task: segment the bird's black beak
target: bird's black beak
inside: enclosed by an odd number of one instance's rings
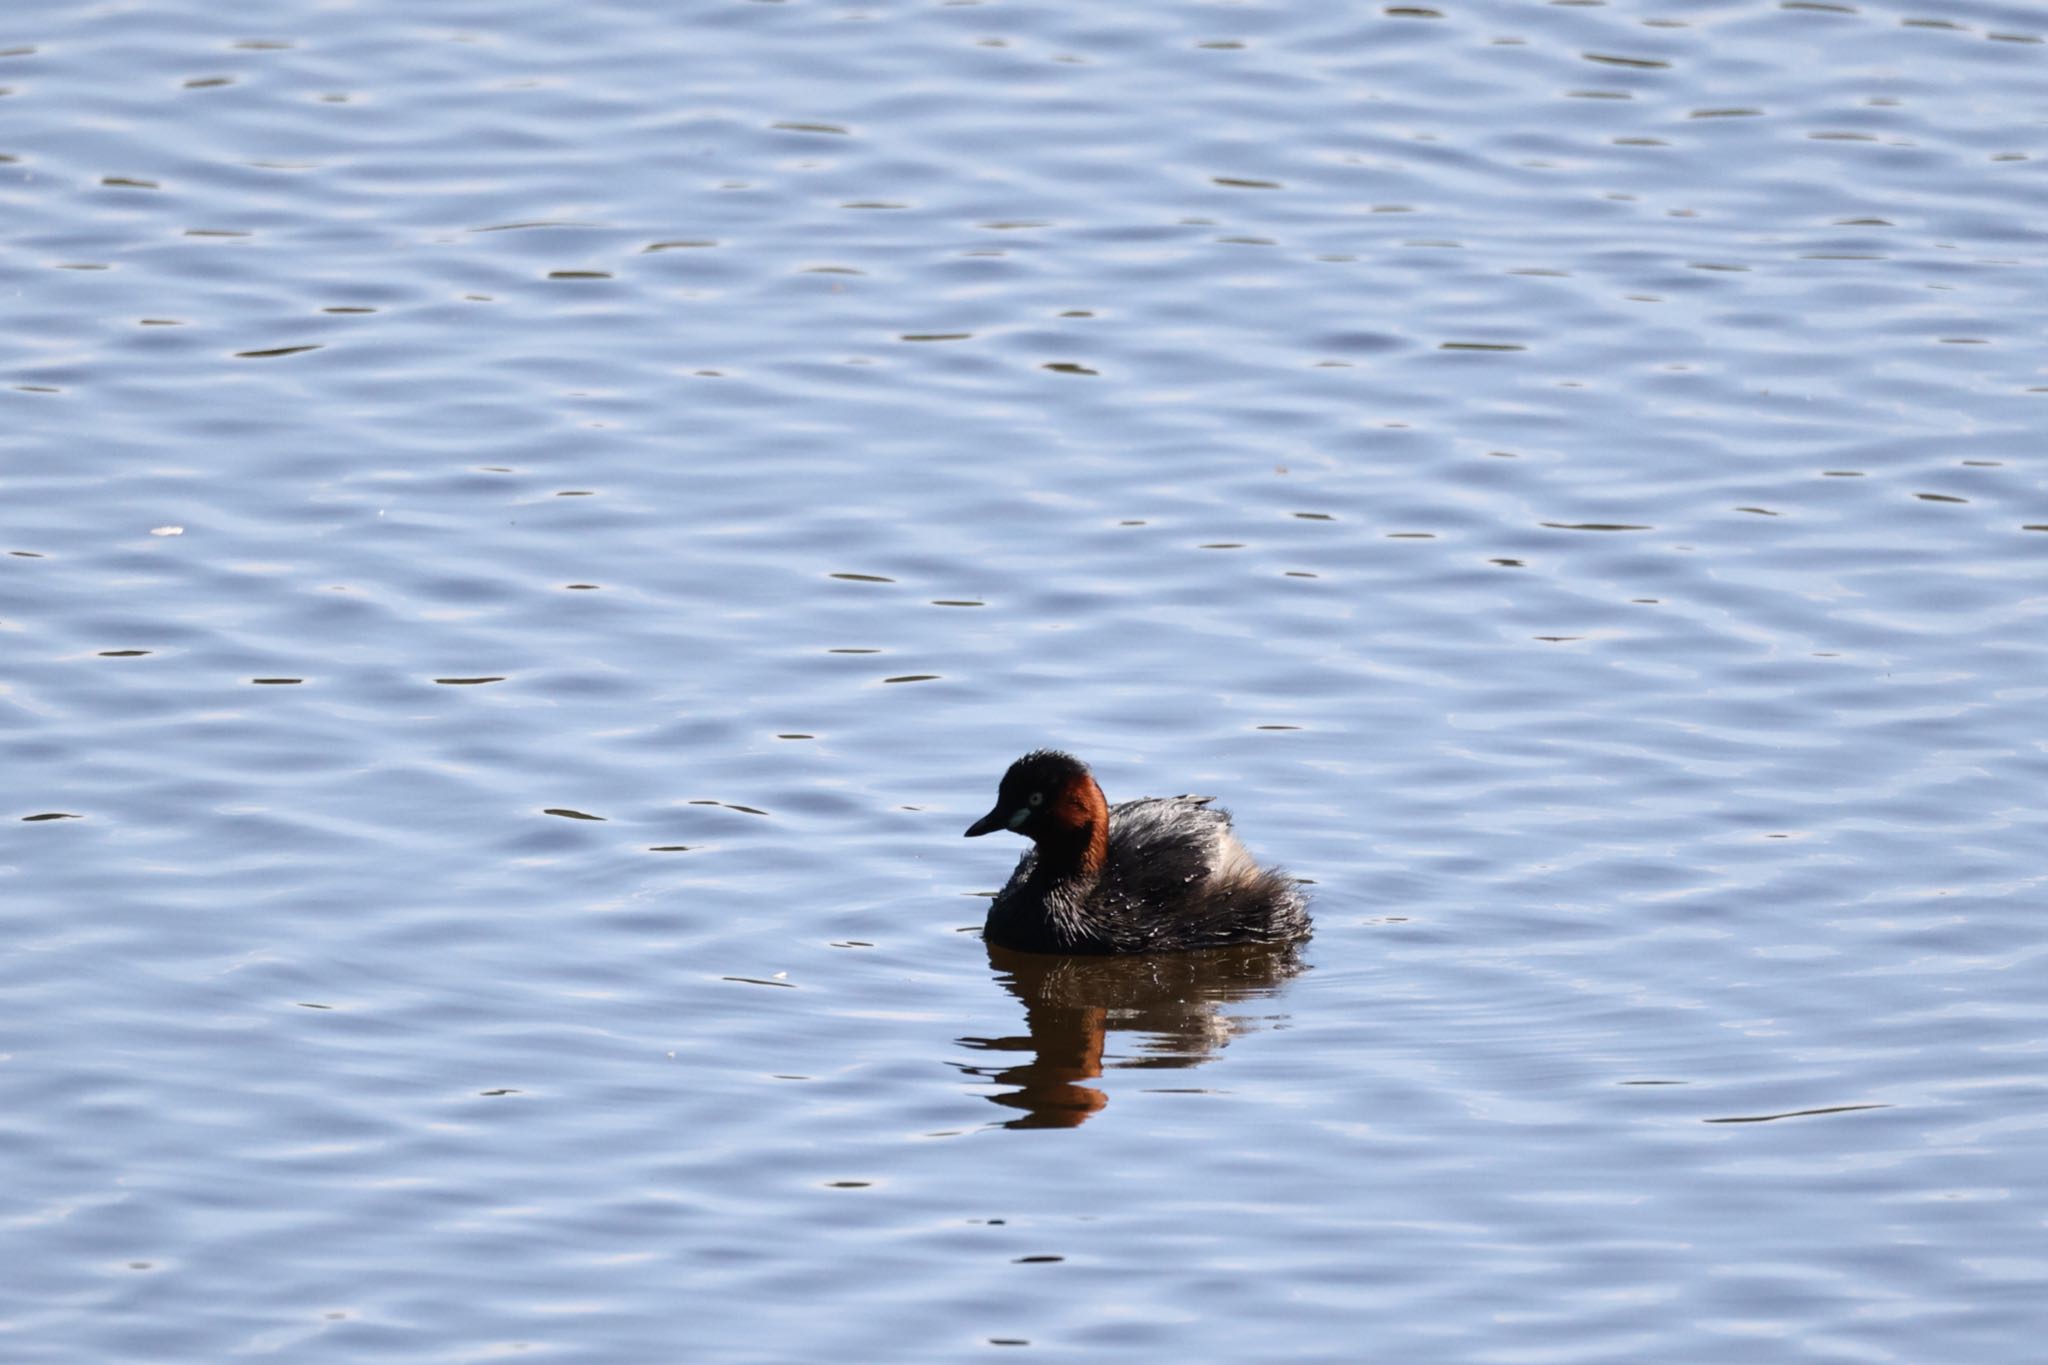
[[[977,837],[1008,826],[1002,807],[999,805],[967,828],[963,837]]]

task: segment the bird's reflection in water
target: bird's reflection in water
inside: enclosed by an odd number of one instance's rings
[[[1173,1068],[1200,1065],[1237,1035],[1271,1022],[1274,1015],[1225,1014],[1224,1006],[1272,996],[1304,967],[1292,945],[1257,945],[1183,953],[1119,956],[1061,956],[1018,952],[989,945],[989,960],[999,979],[1025,1006],[1026,1036],[959,1039],[962,1046],[986,1052],[1017,1054],[1013,1065],[970,1065],[964,1070],[1002,1086],[991,1101],[1024,1112],[1005,1127],[1076,1127],[1108,1103],[1108,1095],[1087,1083],[1106,1068]],[[1134,1044],[1105,1063],[1105,1042],[1110,1032],[1129,1032]]]

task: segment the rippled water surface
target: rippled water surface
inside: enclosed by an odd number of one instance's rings
[[[0,826],[0,1355],[10,1361],[951,1360],[983,1354],[1421,1362],[2034,1362],[2048,1321],[2048,877],[2047,12],[1973,0],[1397,5],[1023,2],[26,4],[0,22],[0,724],[8,817]],[[1045,743],[1088,757],[1111,796],[1213,791],[1256,852],[1312,882],[1317,934],[1300,952],[1070,962],[992,952],[974,931],[1021,843],[959,838],[1015,754]]]

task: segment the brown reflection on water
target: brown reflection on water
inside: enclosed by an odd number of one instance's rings
[[[973,1050],[1016,1055],[1013,1065],[972,1065],[963,1069],[1000,1086],[990,1101],[1023,1112],[1003,1125],[1015,1128],[1076,1127],[1107,1106],[1109,1094],[1089,1083],[1108,1069],[1193,1067],[1207,1061],[1235,1037],[1272,1022],[1279,1016],[1226,1013],[1225,1006],[1271,997],[1304,968],[1293,946],[1259,945],[1186,953],[1125,956],[1070,956],[1022,953],[988,944],[989,962],[999,981],[1024,1004],[1026,1034],[993,1038],[965,1037],[958,1042]],[[1135,1035],[1116,1049],[1107,1044],[1112,1032]]]

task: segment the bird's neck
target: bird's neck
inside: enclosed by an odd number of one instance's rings
[[[1063,882],[1084,881],[1091,884],[1101,875],[1107,860],[1109,814],[1097,789],[1092,806],[1081,823],[1060,826],[1038,840],[1039,868],[1052,879]]]

